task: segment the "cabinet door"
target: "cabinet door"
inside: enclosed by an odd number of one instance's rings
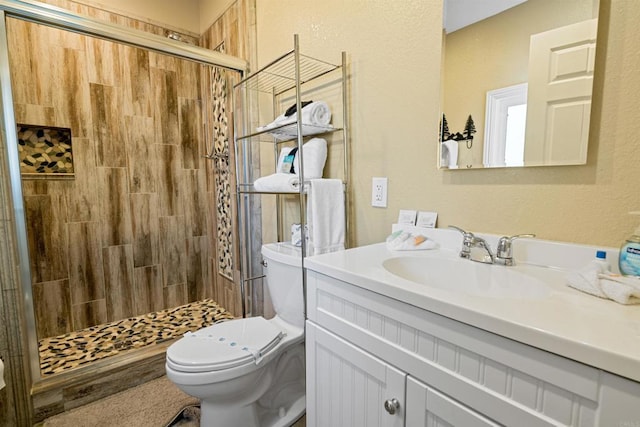
[[[416,427],[420,426],[429,427],[496,427],[500,425],[496,423],[431,388],[425,384],[409,376],[407,378],[406,403],[406,426]]]
[[[404,427],[404,396],[405,374],[382,361],[311,322],[307,322],[306,335],[307,367],[306,381],[307,389],[307,411],[306,424],[311,427],[339,426],[350,427],[360,426],[367,427]],[[386,401],[389,408],[392,402],[397,402],[397,409],[389,411],[384,407]]]

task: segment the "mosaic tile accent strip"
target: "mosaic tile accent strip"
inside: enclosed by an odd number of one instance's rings
[[[230,165],[229,128],[227,112],[228,95],[227,90],[227,74],[224,69],[217,67],[213,69],[211,86],[213,103],[213,146],[216,159],[215,194],[217,209],[217,238],[218,266],[219,274],[233,281],[233,236],[231,202]],[[224,43],[215,50],[225,54]]]
[[[161,343],[179,337],[187,332],[197,330],[210,325],[235,318],[212,299],[207,299],[174,308],[96,326],[54,337],[45,338],[39,341],[40,366],[42,375],[47,376],[82,366],[88,363],[127,351]]]
[[[73,175],[74,171],[72,147],[71,129],[67,128],[50,127],[22,124],[17,124],[17,130],[19,159],[23,176],[56,174],[61,175]]]

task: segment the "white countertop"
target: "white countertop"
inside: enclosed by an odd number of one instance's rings
[[[440,249],[421,251],[389,251],[384,243],[355,248],[344,251],[305,258],[306,268],[406,303],[565,357],[635,380],[640,382],[640,305],[623,305],[586,294],[566,286],[564,279],[568,266],[582,265],[589,260],[594,247],[533,240],[529,243],[520,243],[515,253],[531,255],[538,252],[559,260],[552,268],[535,267],[552,290],[545,298],[525,299],[481,296],[424,285],[395,276],[382,267],[385,259],[401,256],[422,257],[458,257],[452,246],[457,244],[456,234],[444,229],[448,241],[442,243]],[[511,268],[502,266],[477,264],[484,268]],[[558,269],[556,264],[562,264],[563,269]]]

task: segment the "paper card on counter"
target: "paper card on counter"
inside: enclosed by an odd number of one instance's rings
[[[418,213],[416,226],[418,227],[431,228],[435,228],[436,223],[437,219],[437,212],[425,212],[421,211]]]
[[[417,212],[416,210],[400,210],[398,219],[397,223],[400,224],[415,225]]]

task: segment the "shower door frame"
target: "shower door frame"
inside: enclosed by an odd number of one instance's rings
[[[248,67],[246,60],[170,39],[165,37],[80,15],[58,7],[30,0],[0,0],[0,129],[3,134],[7,152],[10,187],[10,196],[15,222],[16,251],[19,262],[18,280],[24,306],[25,330],[30,373],[32,385],[42,380],[40,370],[31,279],[26,222],[17,144],[16,123],[14,111],[9,62],[6,18],[14,18],[127,45],[136,47],[211,66],[218,67],[246,74]]]

